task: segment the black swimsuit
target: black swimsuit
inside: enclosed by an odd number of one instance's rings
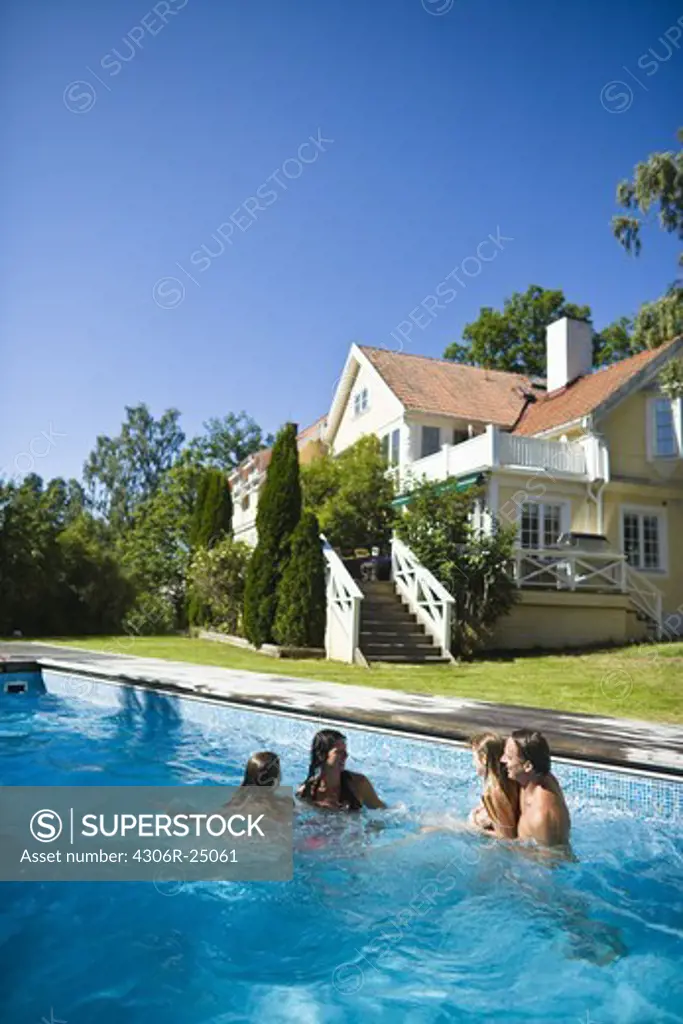
[[[353,790],[351,783],[351,773],[345,770],[341,772],[340,788],[339,809],[346,811],[359,811],[362,807],[362,803],[358,799]],[[320,779],[314,779],[305,784],[301,793],[301,799],[316,805],[315,792]],[[335,809],[333,808],[322,808],[325,809]]]

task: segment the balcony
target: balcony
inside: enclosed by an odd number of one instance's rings
[[[456,445],[445,445],[433,455],[414,461],[407,469],[412,479],[442,480],[498,468],[548,474],[555,477],[586,481],[609,479],[608,451],[599,438],[592,436],[573,442],[561,442],[508,434],[493,426],[488,426],[486,432]]]

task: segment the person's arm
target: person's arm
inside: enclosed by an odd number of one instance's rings
[[[370,809],[386,809],[386,804],[380,799],[370,781],[367,777],[361,774],[354,773],[351,780],[355,795],[362,805]]]

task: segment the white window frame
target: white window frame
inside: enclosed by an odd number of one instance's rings
[[[560,506],[560,534],[569,532],[571,527],[571,500],[563,498],[557,498],[547,495],[540,499],[529,497],[518,507],[517,526],[517,544],[520,549],[525,551],[544,550],[545,544],[536,548],[522,548],[522,518],[524,505],[536,505],[542,508],[547,505]],[[545,531],[544,524],[546,515],[542,511],[539,517],[539,541],[543,536]]]
[[[646,430],[648,461],[663,461],[683,458],[683,398],[669,399],[664,395],[659,394],[647,398],[647,415]],[[674,429],[677,445],[677,450],[674,454],[666,455],[660,455],[656,450],[657,433],[656,428],[656,413],[657,403],[662,402],[667,402],[673,406]]]
[[[658,568],[643,568],[639,566],[630,566],[639,572],[664,577],[668,576],[669,571],[668,550],[668,527],[667,510],[659,506],[644,506],[625,504],[620,504],[619,511],[620,550],[625,555],[625,542],[624,519],[625,514],[632,514],[641,517],[639,528],[640,536],[641,558],[644,550],[644,545],[642,516],[648,515],[657,517],[659,524],[659,548],[660,564]]]
[[[364,386],[355,392],[353,400],[353,412],[354,418],[358,418],[367,412],[370,408],[368,387]]]

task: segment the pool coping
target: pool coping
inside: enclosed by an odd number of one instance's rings
[[[683,779],[683,728],[665,724],[421,694],[290,677],[274,673],[259,673],[66,647],[14,641],[0,644],[0,653],[34,658],[47,670],[120,682],[257,709],[270,710],[327,723],[338,722],[449,742],[465,743],[472,734],[490,729],[504,734],[525,726],[540,729],[547,737],[554,755],[563,760],[638,772],[650,776]]]

